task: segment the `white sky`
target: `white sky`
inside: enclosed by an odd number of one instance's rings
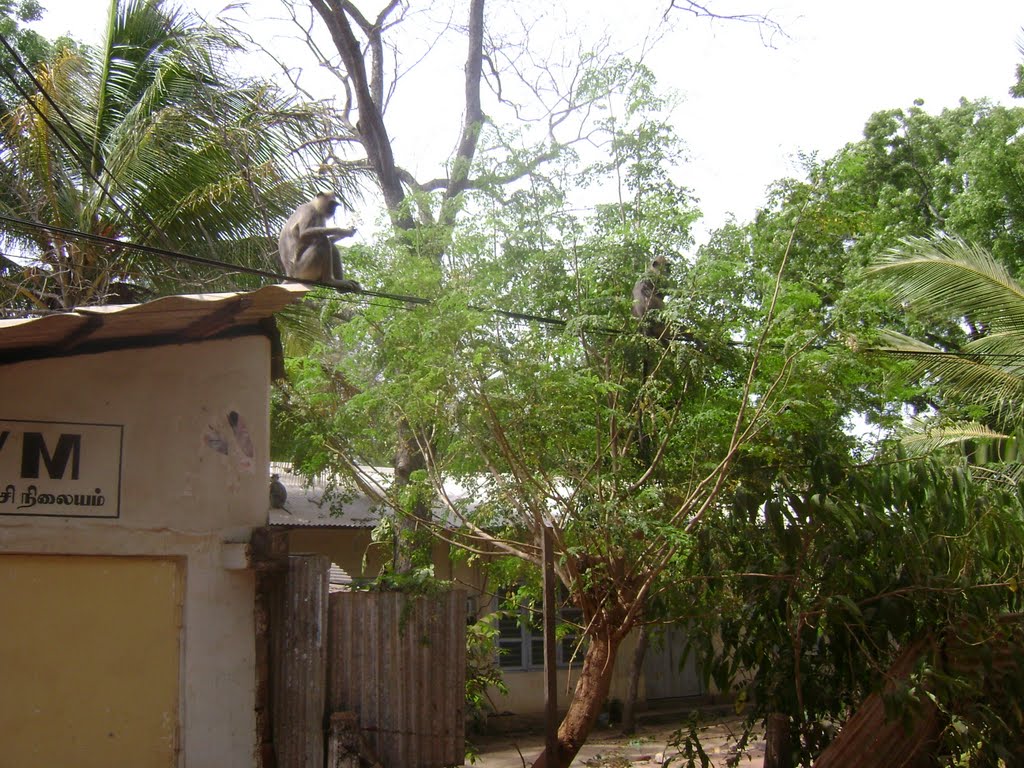
[[[1015,0],[710,0],[705,4],[724,13],[764,12],[778,22],[786,33],[764,45],[756,28],[739,23],[701,20],[676,11],[674,27],[647,58],[662,86],[675,89],[684,98],[673,114],[678,133],[687,143],[691,157],[680,178],[701,199],[704,231],[717,227],[730,211],[742,220],[748,219],[763,199],[765,187],[780,176],[798,175],[797,152],[830,155],[847,142],[857,140],[870,113],[893,107],[907,107],[919,97],[931,113],[956,104],[961,97],[1012,103],[1007,93],[1021,58],[1017,45],[1024,35],[1024,3]],[[549,0],[545,4],[566,15],[583,36],[606,30],[623,49],[637,45],[656,23],[669,0]],[[72,29],[77,38],[94,42],[105,19],[107,0],[42,0],[48,13],[36,28],[50,37]],[[424,139],[420,125],[391,124],[389,128],[401,149]],[[282,16],[275,0],[257,0],[250,4],[250,18]],[[199,8],[207,17],[228,0],[178,0],[182,6]],[[446,150],[455,142],[455,132],[446,128],[443,139]],[[507,0],[492,0],[493,6],[508,8]],[[268,28],[278,35],[286,28],[279,24]]]

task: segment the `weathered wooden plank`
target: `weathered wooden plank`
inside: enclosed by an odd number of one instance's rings
[[[293,555],[288,557],[288,570],[272,616],[272,701],[274,746],[277,768],[322,768],[324,761],[324,723],[326,686],[328,581],[329,558],[318,555]]]
[[[358,713],[362,735],[386,768],[433,768],[461,764],[464,755],[465,595],[460,591],[436,597],[411,597],[400,593],[338,592],[330,597],[330,630],[328,670],[327,705],[330,712],[349,710]]]

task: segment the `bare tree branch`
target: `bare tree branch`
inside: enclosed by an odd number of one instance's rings
[[[396,227],[403,230],[411,230],[415,224],[404,208],[405,194],[397,170],[390,138],[387,132],[380,103],[374,99],[362,49],[352,29],[346,7],[350,4],[345,0],[311,0],[313,6],[324,21],[339,52],[346,72],[351,81],[359,116],[356,127],[362,144],[379,183],[388,210]],[[387,7],[394,7],[394,2]]]
[[[767,15],[761,14],[725,14],[714,11],[707,5],[691,0],[670,0],[668,6],[662,15],[666,20],[673,11],[679,11],[689,13],[698,18],[703,18],[752,24],[756,25],[760,28],[762,40],[765,45],[771,46],[773,36],[786,34],[780,24]]]
[[[446,204],[467,189],[470,167],[475,156],[484,119],[481,103],[480,89],[482,74],[484,26],[484,0],[471,0],[468,34],[468,48],[465,69],[464,91],[465,95],[465,110],[463,126],[452,170],[450,183],[444,194],[444,200]],[[441,219],[447,223],[454,223],[452,211]]]

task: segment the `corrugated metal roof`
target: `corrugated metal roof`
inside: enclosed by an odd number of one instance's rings
[[[331,562],[329,570],[328,580],[330,592],[344,591],[350,589],[354,582],[353,578],[343,569],[335,563]]]
[[[382,512],[381,507],[364,494],[329,490],[333,484],[325,482],[310,483],[303,478],[293,474],[286,467],[273,462],[270,469],[286,489],[288,495],[283,508],[270,508],[269,522],[272,526],[352,528],[375,528],[381,520]]]
[[[256,326],[285,307],[301,298],[310,289],[302,284],[284,283],[244,293],[219,293],[169,296],[141,304],[96,306],[34,318],[0,321],[0,364],[24,360],[86,353],[127,346],[187,343],[231,334]]]
[[[271,462],[270,471],[286,489],[287,497],[283,508],[269,508],[270,526],[295,527],[351,528],[375,528],[389,511],[379,503],[362,492],[343,487],[338,478],[319,478],[312,482],[291,472],[288,464]],[[394,470],[386,467],[363,467],[361,471],[384,490],[391,487]],[[453,529],[459,525],[441,503],[437,502],[434,507],[435,522]],[[445,485],[447,497],[453,501],[464,501],[472,496],[471,492],[454,482]]]

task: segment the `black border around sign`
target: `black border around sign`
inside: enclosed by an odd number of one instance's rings
[[[5,418],[0,415],[0,422],[6,422],[28,424],[91,426],[117,428],[119,432],[117,479],[116,511],[114,515],[66,514],[19,512],[6,512],[0,511],[0,517],[27,517],[73,519],[97,519],[120,520],[121,489],[123,477],[124,441],[124,424],[92,422],[74,422],[38,419],[27,419]]]

